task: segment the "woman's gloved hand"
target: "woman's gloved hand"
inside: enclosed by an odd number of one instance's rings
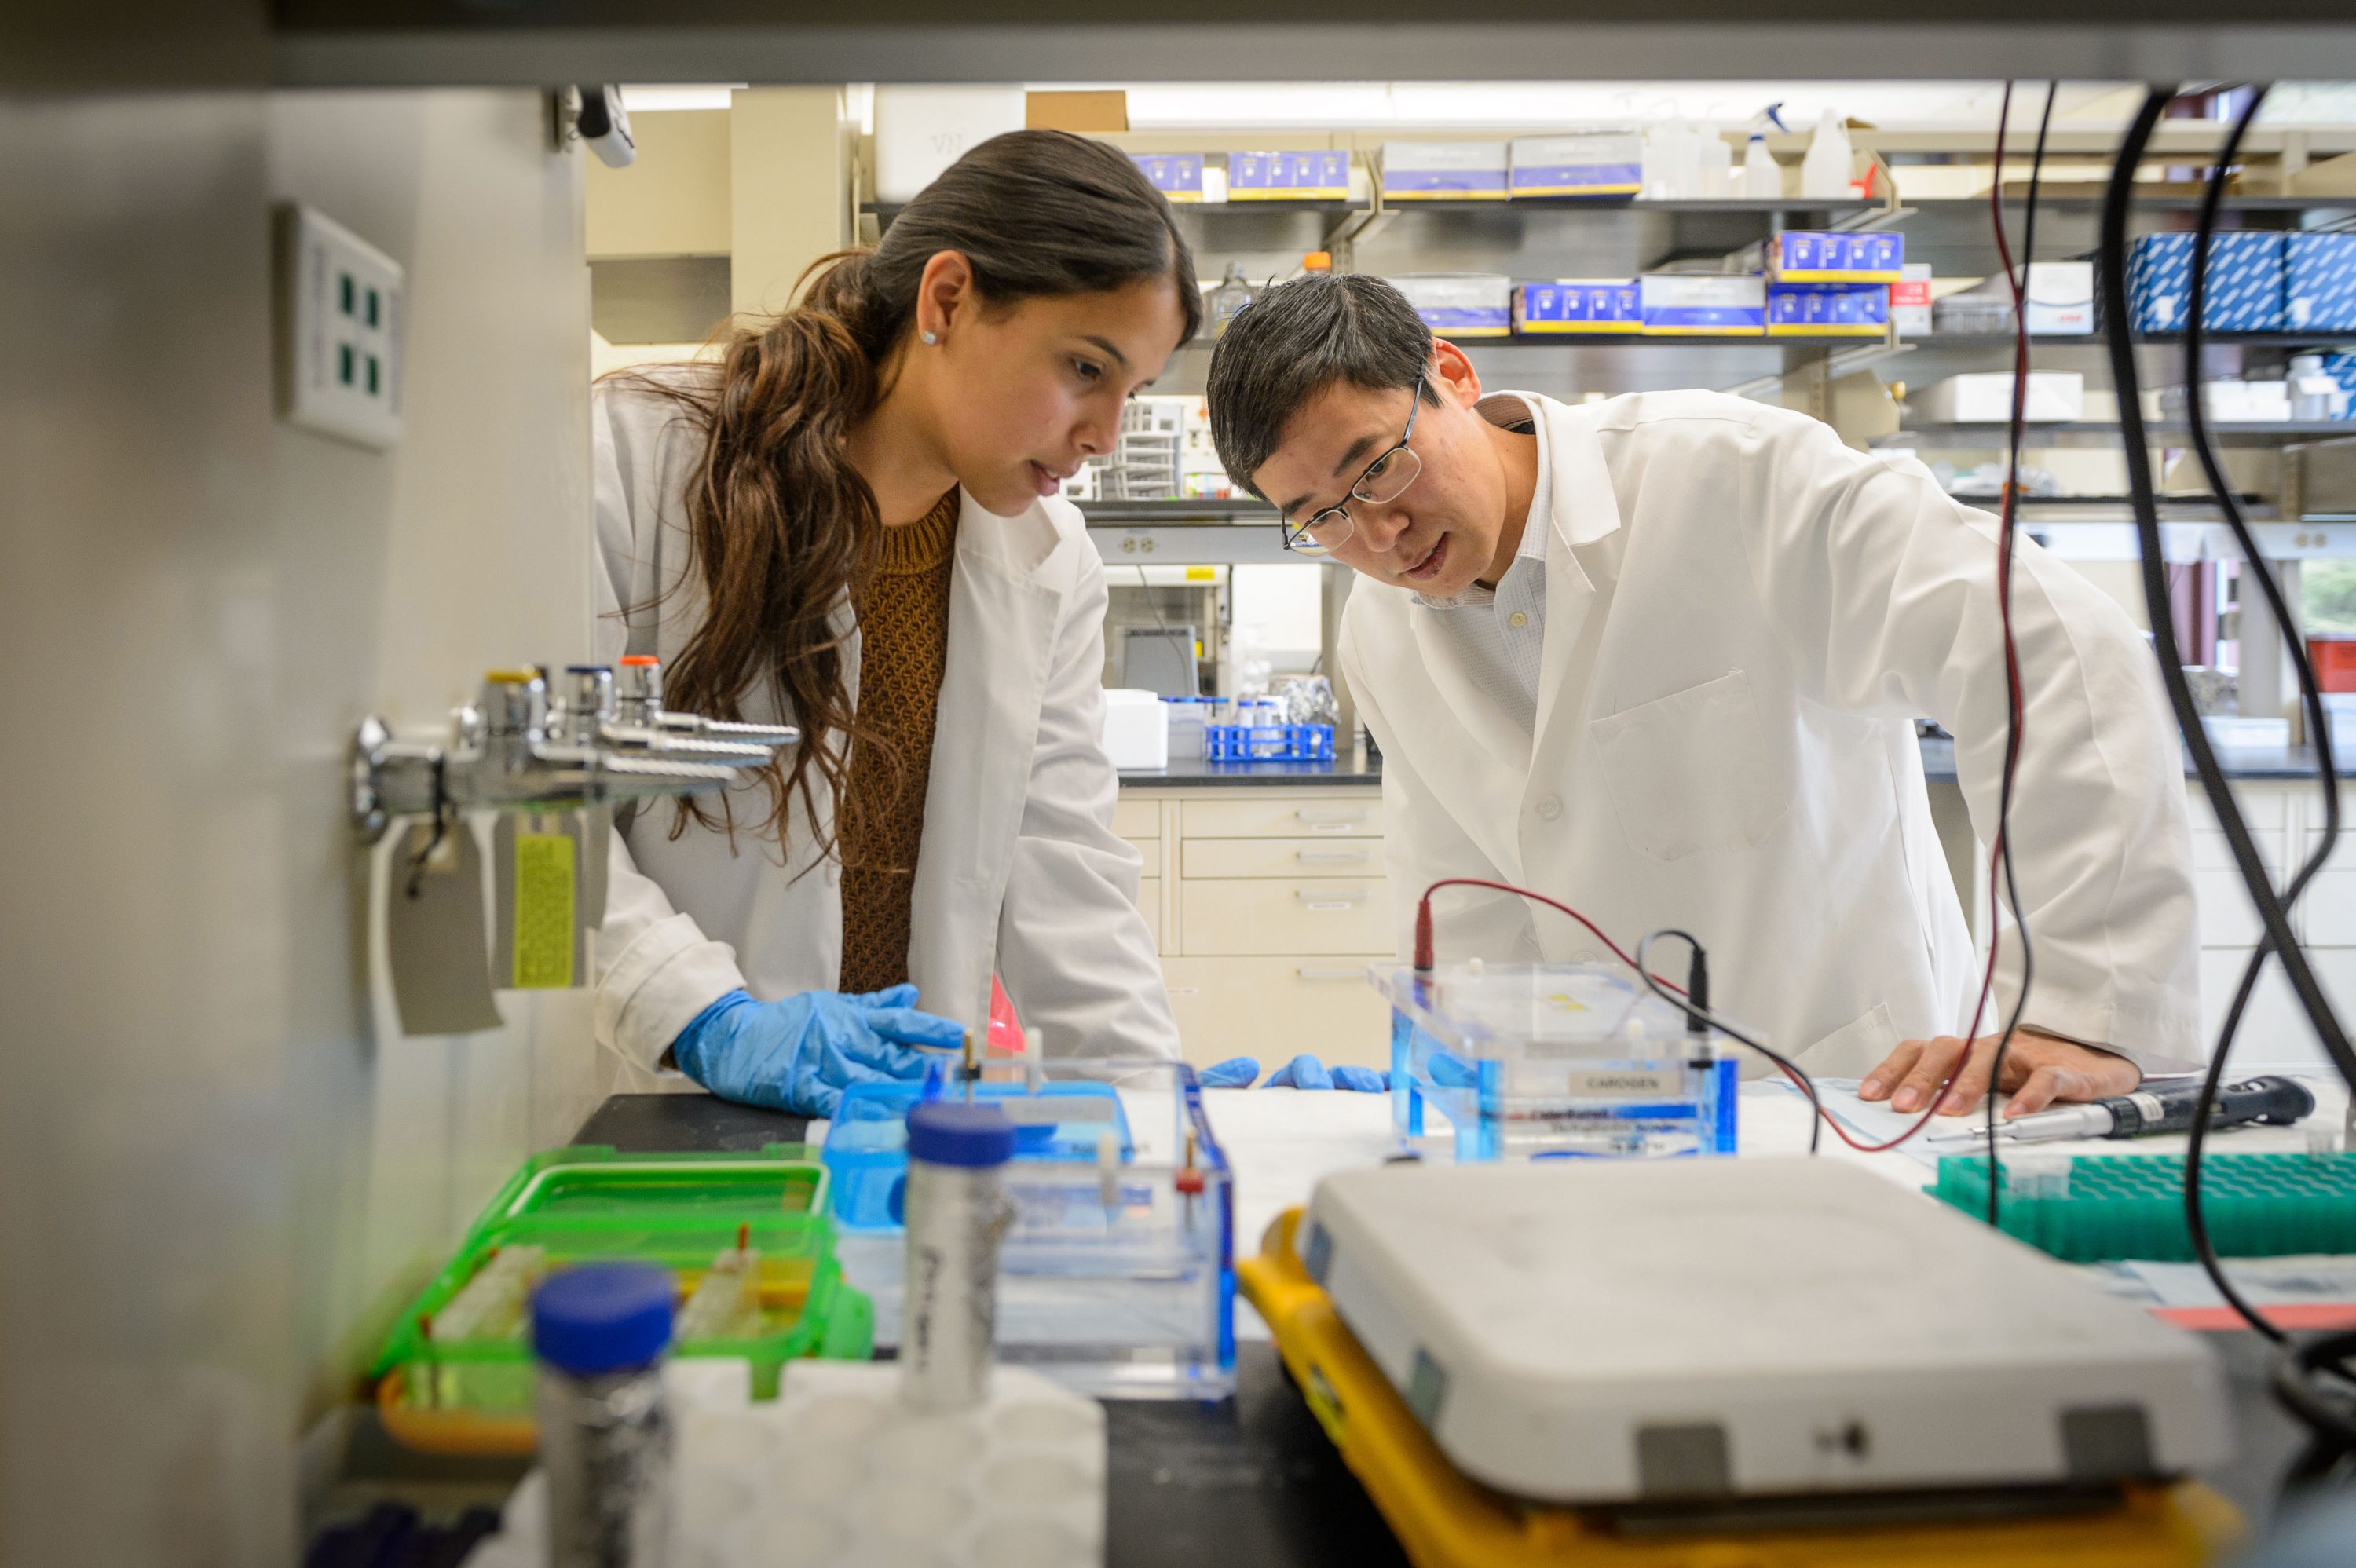
[[[671,1046],[674,1061],[695,1082],[725,1099],[815,1117],[832,1117],[845,1088],[856,1083],[918,1079],[926,1061],[916,1047],[952,1050],[963,1043],[961,1025],[915,1008],[917,987],[905,984],[872,994],[808,992],[765,1003],[738,989],[714,1002],[685,1028]]]
[[[1258,1076],[1260,1065],[1256,1058],[1241,1056],[1228,1059],[1201,1070],[1197,1080],[1204,1088],[1248,1088]]]
[[[1339,1063],[1329,1070],[1311,1053],[1297,1056],[1269,1075],[1262,1088],[1288,1087],[1301,1090],[1340,1090],[1372,1093],[1387,1092],[1389,1086],[1387,1073],[1372,1069]]]

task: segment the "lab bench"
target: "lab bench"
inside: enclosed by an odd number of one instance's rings
[[[1233,1568],[1371,1568],[1406,1563],[1403,1552],[1286,1376],[1269,1343],[1248,1337],[1237,1346],[1237,1392],[1217,1403],[1158,1401],[1108,1403],[1110,1455],[1107,1563],[1113,1568],[1156,1568],[1215,1561]],[[573,1141],[645,1152],[739,1151],[803,1136],[803,1119],[699,1095],[615,1095],[589,1118]],[[2257,1525],[2269,1514],[2276,1484],[2297,1447],[2299,1434],[2266,1392],[2267,1346],[2245,1331],[2210,1334],[2225,1365],[2233,1405],[2236,1458],[2206,1477]],[[524,1461],[426,1461],[395,1448],[364,1418],[347,1456],[345,1496],[388,1497],[445,1506],[454,1499],[497,1499],[522,1476]],[[1258,1251],[1259,1237],[1238,1237],[1238,1248]]]

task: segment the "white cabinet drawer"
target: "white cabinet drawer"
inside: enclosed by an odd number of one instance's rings
[[[1314,955],[1376,955],[1392,952],[1395,943],[1386,884],[1379,879],[1315,880],[1187,880],[1180,883],[1181,952],[1189,955],[1247,955],[1282,953]]]
[[[1189,878],[1321,878],[1379,874],[1382,869],[1380,840],[1365,838],[1188,838],[1182,845],[1183,874]]]
[[[2279,963],[2269,959],[2235,1037],[2229,1072],[2233,1078],[2247,1077],[2267,1068],[2287,1066],[2296,1071],[2329,1072],[2329,1061]],[[2199,1048],[2204,1057],[2214,1047],[2216,1035],[2249,959],[2246,952],[2211,951],[2201,954],[2201,1034]],[[2309,955],[2318,977],[2343,1023],[2356,1001],[2356,951],[2319,951]]]
[[[1124,796],[1117,800],[1112,823],[1114,832],[1119,836],[1133,839],[1158,839],[1161,835],[1161,802],[1155,799],[1141,799]]]
[[[2251,947],[2258,942],[2262,928],[2239,873],[2232,869],[2203,869],[2195,870],[2198,941],[2203,948]],[[2325,872],[2306,897],[2308,907],[2331,876]]]
[[[1148,877],[1141,880],[1138,896],[1138,903],[1152,936],[1155,949],[1158,953],[1162,944],[1162,881],[1156,878]]]
[[[1158,838],[1144,838],[1130,837],[1126,841],[1140,853],[1141,859],[1141,876],[1147,879],[1157,878],[1162,874],[1162,844]]]
[[[2253,832],[2279,832],[2285,827],[2288,797],[2296,784],[2268,781],[2245,781],[2236,785],[2235,797],[2244,821]],[[2198,781],[2188,781],[2191,824],[2195,834],[2222,834],[2222,827],[2210,805],[2204,790]]]
[[[2304,941],[2314,945],[2331,947],[2356,946],[2356,862],[2342,869],[2342,861],[2337,858],[2310,882],[2295,915]],[[2258,925],[2254,913],[2249,918],[2252,945],[2257,941]],[[2247,894],[2240,894],[2242,903],[2247,907]]]
[[[1328,1064],[1348,1063],[1383,1069],[1389,1067],[1389,1009],[1366,977],[1366,964],[1305,956],[1167,957],[1162,964],[1185,1060],[1202,1067],[1238,1055],[1258,1058],[1265,1075],[1300,1053],[1312,1053]]]
[[[2238,876],[2238,865],[2233,857],[2229,839],[2221,832],[2196,830],[2192,835],[2194,867],[2200,870],[2220,870]],[[2279,873],[2284,866],[2284,835],[2280,830],[2254,830],[2253,836],[2262,859],[2269,870]]]
[[[1369,790],[1325,796],[1266,796],[1237,791],[1217,799],[1189,799],[1182,803],[1182,831],[1187,837],[1381,837],[1381,795]]]

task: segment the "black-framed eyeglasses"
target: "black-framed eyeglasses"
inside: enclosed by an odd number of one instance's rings
[[[1425,377],[1419,373],[1411,390],[1410,411],[1399,441],[1372,462],[1351,486],[1344,501],[1316,512],[1301,524],[1281,523],[1283,548],[1306,553],[1326,553],[1346,542],[1355,533],[1355,522],[1346,509],[1351,499],[1379,506],[1395,499],[1411,485],[1420,473],[1420,460],[1408,445],[1419,410]]]

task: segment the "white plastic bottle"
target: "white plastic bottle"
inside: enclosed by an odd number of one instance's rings
[[[1724,200],[1736,195],[1732,161],[1732,148],[1715,124],[1705,122],[1697,127],[1695,144],[1697,163],[1697,187],[1695,194],[1703,199]]]
[[[1853,150],[1844,123],[1829,109],[1821,115],[1804,157],[1802,172],[1802,197],[1810,200],[1840,200],[1849,198],[1853,166]]]

